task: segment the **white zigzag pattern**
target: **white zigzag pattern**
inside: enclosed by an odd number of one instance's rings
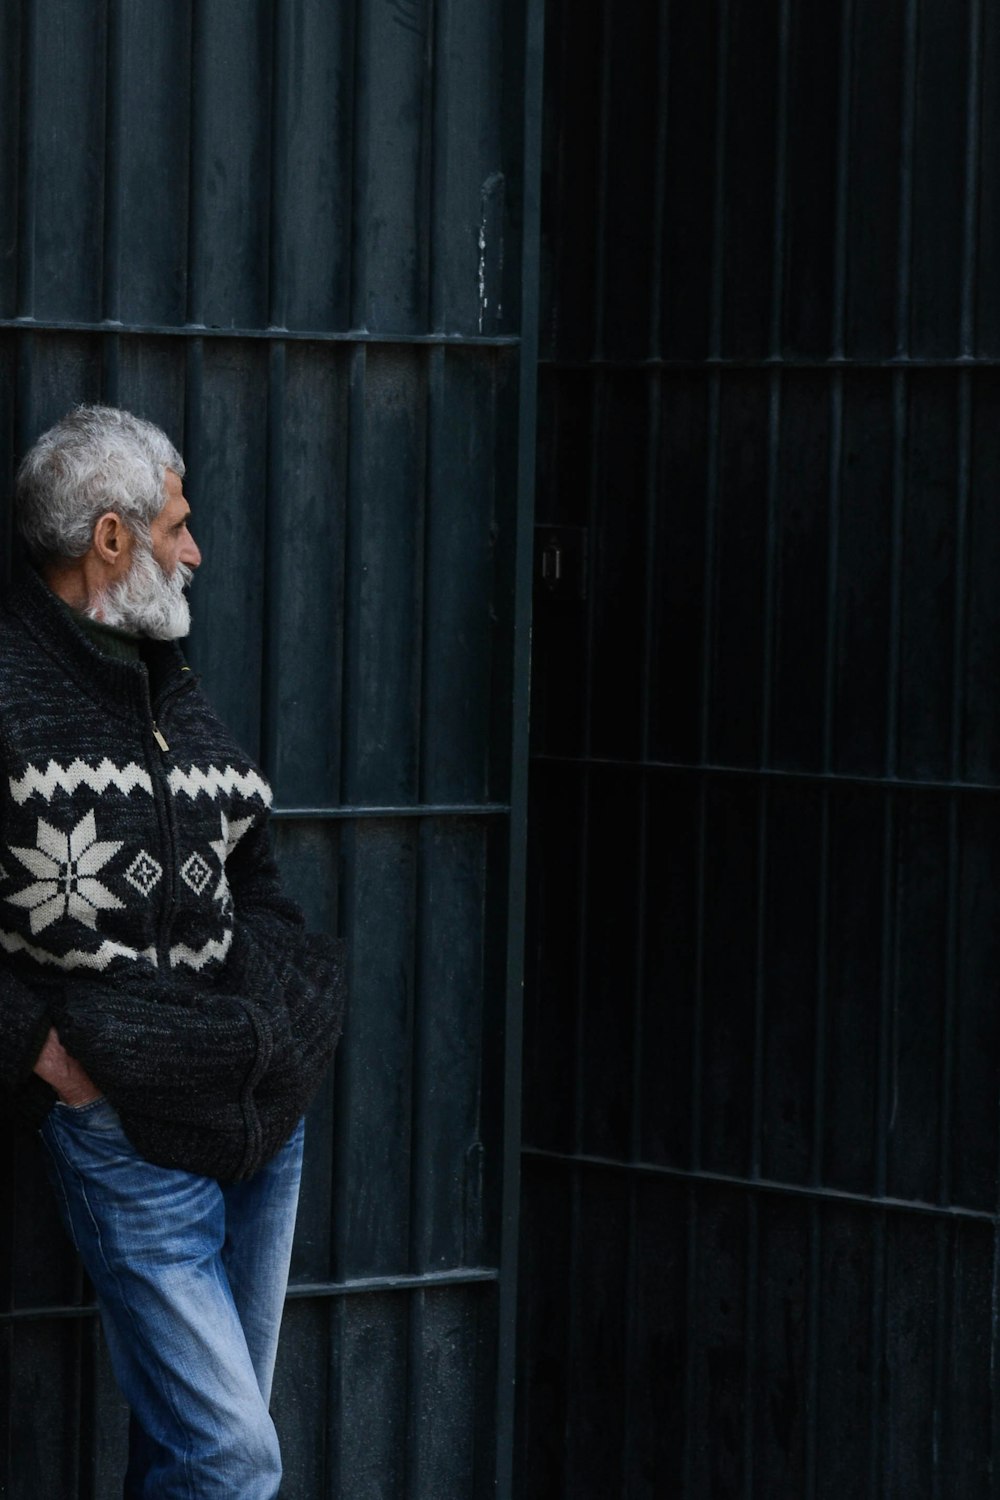
[[[8,953],[24,952],[37,962],[68,970],[87,968],[102,971],[107,968],[115,957],[127,958],[132,961],[144,959],[156,966],[157,960],[155,947],[142,951],[105,939],[96,950],[89,952],[84,950],[72,949],[61,955],[29,943],[17,933],[0,929],[0,946]]]
[[[198,971],[213,959],[224,960],[232,944],[232,929],[228,929],[221,940],[211,939],[196,951],[184,944],[178,944],[171,947],[169,956],[172,968],[184,963]]]
[[[135,762],[119,767],[105,757],[95,769],[79,758],[66,766],[51,759],[43,772],[31,764],[20,778],[9,777],[10,790],[16,803],[22,804],[33,795],[41,795],[48,803],[58,788],[73,794],[82,784],[103,795],[114,785],[127,796],[138,787],[152,796],[152,783],[148,772]]]
[[[235,790],[246,798],[257,797],[267,806],[271,806],[272,794],[270,786],[253,770],[241,773],[231,766],[220,768],[213,765],[205,771],[193,764],[187,772],[179,767],[170,770],[168,780],[171,791],[176,796],[183,792],[194,801],[201,792],[215,800],[221,793],[232,794]]]

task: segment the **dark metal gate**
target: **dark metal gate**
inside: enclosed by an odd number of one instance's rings
[[[70,403],[99,397],[159,421],[183,449],[204,563],[194,593],[193,656],[218,707],[267,769],[276,790],[278,854],[312,921],[343,932],[350,952],[350,1014],[336,1076],[311,1113],[302,1209],[274,1404],[292,1497],[467,1497],[509,1493],[518,1164],[519,984],[536,308],[535,255],[522,262],[521,235],[534,244],[540,77],[539,5],[469,6],[453,0],[170,0],[23,0],[0,7],[0,472]],[[32,1143],[6,1142],[0,1191],[0,1494],[21,1500],[115,1495],[124,1425],[85,1286],[58,1229]]]
[[[1000,283],[1000,16],[981,0],[885,0],[857,3],[552,0],[548,13],[545,237],[549,308],[540,392],[539,513],[543,544],[586,555],[585,588],[542,585],[536,615],[534,796],[526,1032],[521,1491],[527,1500],[770,1500],[852,1496],[974,1500],[1000,1493],[998,1130],[1000,867]]]

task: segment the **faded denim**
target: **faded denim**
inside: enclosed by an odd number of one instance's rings
[[[268,1406],[290,1258],[302,1160],[303,1124],[273,1160],[245,1182],[233,1184],[149,1164],[131,1146],[110,1103],[102,1099],[77,1109],[57,1104],[41,1127],[62,1217],[94,1285],[115,1374],[133,1414],[126,1500],[275,1500],[281,1479],[280,1454]]]

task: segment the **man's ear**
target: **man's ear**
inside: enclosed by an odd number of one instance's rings
[[[117,570],[128,553],[128,534],[120,516],[113,512],[106,512],[99,517],[95,524],[93,535],[93,548],[99,558],[112,570]]]

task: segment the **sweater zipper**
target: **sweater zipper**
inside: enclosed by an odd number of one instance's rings
[[[163,861],[163,898],[156,944],[158,968],[169,970],[170,937],[176,903],[176,826],[167,770],[164,759],[169,754],[169,744],[154,717],[147,675],[145,684],[147,717],[156,750],[151,751],[152,784],[161,830]],[[194,685],[194,677],[190,677],[160,696],[156,708],[161,715],[166,704],[184,690]]]

